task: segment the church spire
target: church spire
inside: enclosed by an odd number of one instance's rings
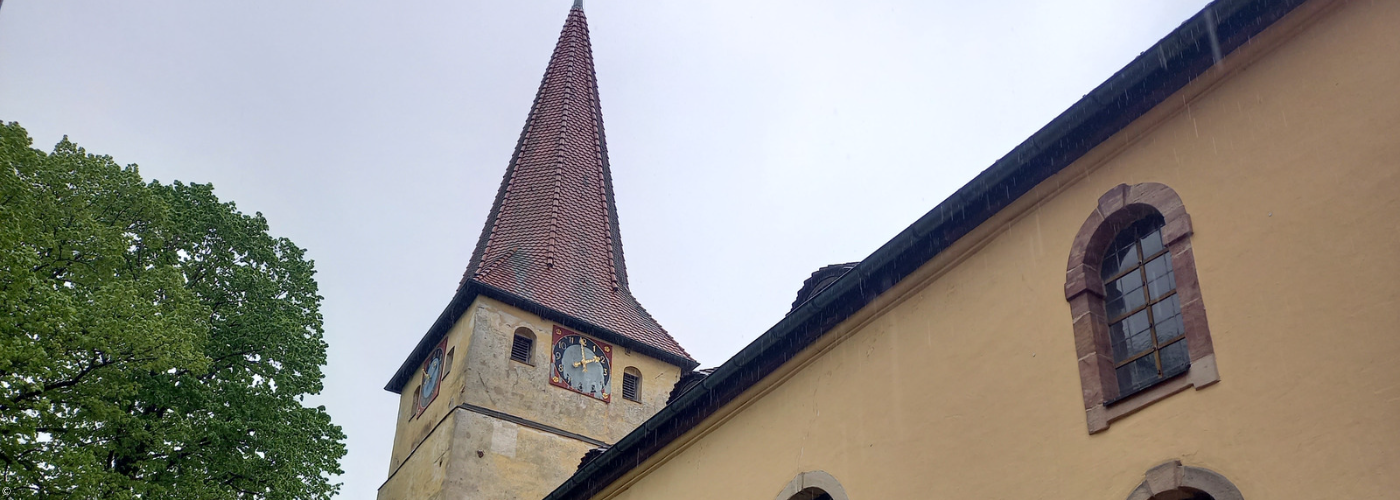
[[[580,0],[575,0],[554,50],[463,281],[474,281],[492,286],[688,359],[688,353],[633,299],[628,286],[587,23]]]

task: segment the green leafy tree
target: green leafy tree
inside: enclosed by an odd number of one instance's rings
[[[89,154],[64,138],[50,154],[37,150],[18,123],[0,125],[0,493],[6,498],[87,498],[272,499],[329,498],[339,487],[329,481],[345,452],[343,434],[322,408],[304,407],[302,399],[321,390],[326,351],[313,265],[289,239],[271,237],[261,213],[249,217],[216,197],[210,185],[145,183],[134,165],[122,167],[108,157]]]

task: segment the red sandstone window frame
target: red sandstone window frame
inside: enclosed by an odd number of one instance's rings
[[[1156,182],[1132,185],[1120,184],[1101,196],[1095,209],[1084,222],[1075,238],[1070,254],[1066,276],[1065,295],[1071,310],[1078,366],[1089,434],[1093,434],[1107,429],[1110,423],[1191,386],[1199,389],[1219,381],[1209,329],[1199,286],[1191,242],[1192,230],[1191,219],[1177,193],[1168,186]],[[1120,399],[1108,331],[1104,300],[1105,291],[1100,271],[1104,251],[1119,231],[1136,221],[1158,213],[1166,221],[1160,233],[1170,253],[1191,365],[1187,372]]]

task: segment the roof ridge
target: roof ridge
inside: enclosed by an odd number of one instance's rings
[[[605,139],[602,132],[604,127],[601,115],[601,98],[595,79],[593,84],[586,89],[591,95],[595,104],[595,112],[591,114],[593,143],[592,150],[594,160],[598,200],[603,213],[616,214],[615,209],[610,209],[608,192],[610,187],[610,181],[606,166],[607,159],[603,146]],[[618,256],[620,251],[620,241],[615,241],[616,228],[611,216],[603,220],[605,245],[609,256]],[[611,290],[615,292],[619,290],[621,281],[618,274],[619,258],[615,257],[607,259]],[[588,66],[592,68],[591,43],[590,50],[583,54],[588,60]],[[585,23],[581,28],[585,33],[585,40],[588,29]],[[581,0],[576,0],[576,6],[581,11]]]
[[[475,278],[479,279],[486,276],[502,263],[506,261],[511,256],[515,254],[518,248],[512,248],[512,249],[502,254],[488,265],[483,265],[477,273],[476,272]]]
[[[571,90],[572,64],[572,49],[570,55],[570,61],[566,64],[569,69],[564,78],[564,86],[565,92],[561,108],[561,124],[555,146],[555,155],[550,203],[549,226],[545,258],[545,267],[554,268],[554,255],[557,249],[560,196],[562,192],[563,169],[566,158],[566,137],[569,131],[568,122],[570,107],[569,94]]]

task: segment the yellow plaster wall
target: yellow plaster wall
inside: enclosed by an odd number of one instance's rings
[[[447,461],[454,442],[450,438],[453,428],[452,419],[439,419],[434,427],[426,429],[429,433],[406,459],[396,457],[395,464],[403,464],[392,469],[389,478],[378,490],[377,496],[378,500],[421,499],[428,499],[440,494],[444,481],[447,477]]]
[[[454,415],[455,423],[452,449],[443,490],[456,494],[447,498],[514,499],[540,499],[571,475],[582,457],[592,446],[586,443],[464,410],[457,410]]]
[[[463,365],[473,339],[471,334],[474,314],[478,304],[473,304],[449,332],[447,338],[447,350],[454,353],[452,364],[442,380],[437,398],[417,417],[412,416],[415,391],[421,386],[424,373],[420,366],[400,393],[400,402],[394,444],[391,457],[390,474],[394,473],[413,449],[419,446],[448,414],[451,408],[462,400],[458,397],[464,386]]]
[[[841,482],[852,500],[905,498],[1124,499],[1152,466],[1172,459],[1218,471],[1237,485],[1246,499],[1395,498],[1400,486],[1400,223],[1400,2],[1353,0],[1316,14],[1324,2],[1304,6],[1187,90],[1008,208],[774,375],[599,495],[623,500],[736,498],[770,500],[799,472],[824,469]],[[1062,289],[1071,239],[1103,193],[1119,183],[1163,182],[1180,193],[1194,225],[1193,246],[1222,382],[1166,398],[1092,436],[1086,430],[1069,310]]]
[[[591,444],[506,422],[503,432],[499,420],[453,407],[463,402],[527,419],[612,444],[662,408],[680,374],[679,367],[618,347],[613,353],[612,403],[548,385],[551,331],[556,324],[488,297],[478,297],[448,333],[446,348],[454,353],[452,366],[441,382],[438,396],[419,417],[411,418],[414,391],[424,377],[421,368],[406,386],[401,397],[389,478],[379,491],[379,499],[421,499],[448,492],[503,498],[495,495],[504,491],[546,493],[572,474]],[[532,365],[509,360],[509,351],[516,328],[530,328],[536,336]],[[626,367],[636,367],[642,375],[641,403],[622,399],[621,372]]]

